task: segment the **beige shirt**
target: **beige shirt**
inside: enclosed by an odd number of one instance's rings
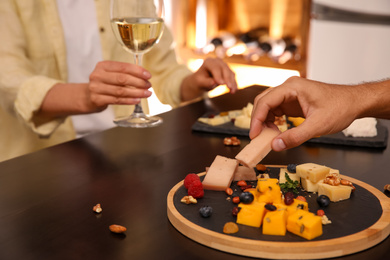
[[[55,0],[0,0],[0,33],[2,40],[0,46],[0,161],[8,159],[53,145],[74,139],[75,133],[70,118],[59,118],[55,120],[47,121],[34,115],[39,109],[46,94],[54,84],[67,81],[66,47]],[[178,64],[173,47],[173,40],[169,31],[165,28],[161,41],[149,52],[144,55],[143,66],[153,74],[151,81],[154,91],[161,101],[174,107],[180,104],[180,86],[182,79],[191,73],[185,66]],[[110,0],[95,0],[97,17],[100,33],[103,57],[104,60],[112,60],[126,62],[133,62],[132,56],[122,48],[115,38],[111,30],[109,15]],[[133,106],[113,106],[116,116],[128,115],[132,110]],[[143,106],[147,108],[147,100],[142,100]]]

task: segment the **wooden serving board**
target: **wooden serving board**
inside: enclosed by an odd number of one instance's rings
[[[223,234],[222,229],[224,224],[228,221],[235,221],[235,217],[230,214],[232,206],[231,202],[225,202],[227,196],[224,192],[210,191],[205,191],[205,196],[195,204],[185,205],[179,201],[186,191],[182,181],[175,185],[170,191],[167,197],[167,212],[169,220],[178,231],[189,238],[203,245],[226,252],[246,256],[273,259],[319,259],[337,257],[355,253],[372,247],[384,240],[390,233],[390,199],[384,194],[375,188],[361,181],[342,175],[342,178],[350,181],[355,184],[356,190],[349,200],[331,204],[325,211],[328,217],[332,220],[332,224],[324,226],[323,235],[310,241],[304,239],[288,232],[285,236],[270,236],[260,234],[262,229],[239,225],[240,232],[233,234]],[[197,211],[204,205],[212,205],[214,210],[211,218],[202,218]],[[316,212],[316,202],[313,207],[316,195],[309,196],[305,195],[308,199],[310,212]],[[273,168],[286,167],[282,165],[266,166]]]

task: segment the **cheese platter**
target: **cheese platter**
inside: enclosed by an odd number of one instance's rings
[[[234,254],[271,259],[321,259],[352,254],[374,246],[386,238],[390,233],[390,202],[384,194],[370,185],[355,179],[342,175],[343,179],[350,181],[357,188],[349,200],[332,203],[325,211],[332,223],[323,227],[323,234],[309,241],[301,237],[289,232],[284,236],[264,235],[259,228],[238,224],[239,232],[232,234],[224,234],[223,229],[224,224],[228,222],[236,222],[236,217],[230,213],[235,205],[223,191],[205,190],[203,198],[198,199],[197,203],[188,205],[180,201],[188,193],[182,181],[176,184],[170,191],[167,197],[167,209],[168,219],[177,230],[189,238],[201,244],[215,249]],[[320,206],[315,202],[317,195],[300,189],[299,193],[307,199],[310,210],[315,212]],[[280,170],[285,165],[267,165],[268,173],[270,177],[278,178]],[[199,208],[206,205],[213,208],[213,213],[211,217],[205,218],[199,215]],[[231,189],[238,190],[237,182],[232,181]],[[198,175],[203,180],[205,172]]]

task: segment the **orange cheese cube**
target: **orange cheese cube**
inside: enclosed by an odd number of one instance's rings
[[[286,209],[279,209],[274,211],[269,211],[264,215],[262,230],[263,234],[270,235],[278,235],[283,236],[286,234],[287,218],[287,213]]]
[[[258,179],[257,186],[256,188],[258,192],[258,199],[257,197],[258,202],[271,203],[281,203],[282,201],[281,195],[281,190],[279,184],[278,179],[274,178],[270,178],[266,179]]]
[[[268,127],[264,127],[261,133],[256,137],[237,154],[235,158],[243,165],[253,168],[271,151],[271,141],[281,132],[277,129],[269,128]]]
[[[293,214],[288,217],[287,222],[287,230],[293,233],[306,239],[310,240],[322,235],[322,224],[321,217],[317,216],[313,213],[303,210],[298,210]]]
[[[265,203],[261,203],[254,201],[252,203],[248,204],[241,203],[237,206],[241,209],[237,215],[236,223],[239,224],[255,227],[260,227],[262,223],[265,212]]]

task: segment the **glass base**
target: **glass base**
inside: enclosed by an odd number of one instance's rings
[[[141,128],[154,127],[160,125],[163,121],[163,119],[157,116],[147,116],[146,114],[142,113],[134,113],[128,117],[114,119],[114,123],[118,125],[118,126],[125,127]]]

